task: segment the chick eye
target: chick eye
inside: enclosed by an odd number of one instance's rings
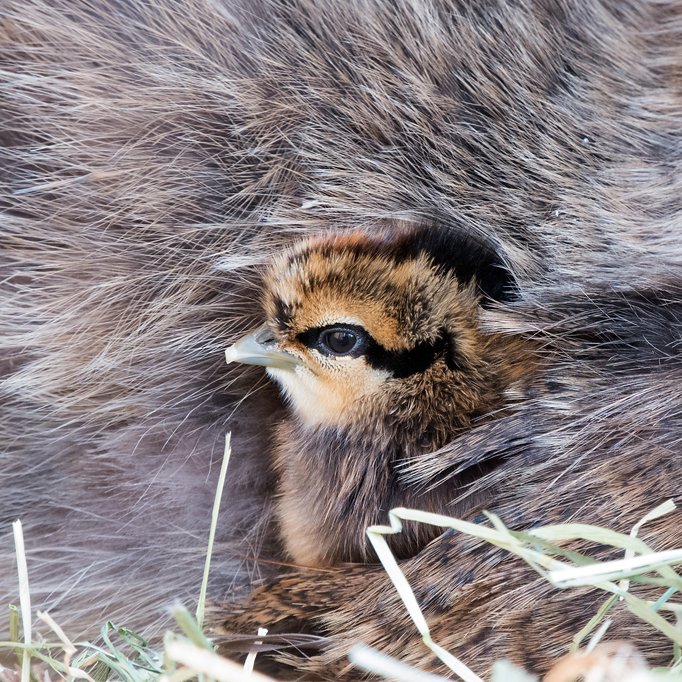
[[[325,331],[320,335],[319,344],[323,349],[332,354],[339,356],[347,355],[351,353],[359,347],[363,340],[358,332],[349,329],[341,328],[333,328]]]

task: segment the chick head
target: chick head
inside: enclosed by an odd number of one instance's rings
[[[227,361],[266,365],[268,374],[278,383],[301,421],[308,426],[342,426],[357,417],[357,410],[380,401],[386,410],[395,394],[418,393],[426,383],[451,379],[452,373],[476,373],[481,353],[477,319],[480,305],[512,296],[511,277],[492,251],[467,237],[457,237],[443,229],[408,228],[370,232],[361,230],[328,234],[304,240],[275,260],[264,278],[265,325],[226,350]]]

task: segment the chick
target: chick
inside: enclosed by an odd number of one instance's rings
[[[274,261],[264,280],[265,324],[226,350],[226,360],[266,366],[268,375],[278,383],[294,414],[278,427],[274,463],[279,481],[278,516],[285,548],[297,563],[320,567],[342,561],[367,561],[371,555],[365,539],[366,526],[387,520],[386,511],[397,506],[412,506],[436,512],[452,511],[451,502],[479,468],[427,491],[404,484],[398,470],[419,455],[438,450],[471,425],[506,407],[508,394],[523,392],[534,366],[525,344],[515,339],[483,334],[478,323],[480,306],[509,299],[515,293],[511,276],[493,252],[471,239],[445,234],[440,230],[397,226],[374,233],[359,230],[307,239]],[[399,557],[412,556],[439,532],[415,525],[399,536],[392,547]],[[482,501],[474,497],[467,502],[469,509]]]

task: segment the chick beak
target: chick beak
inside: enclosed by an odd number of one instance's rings
[[[227,363],[238,362],[245,364],[258,365],[288,370],[292,370],[304,361],[287,352],[278,350],[275,346],[276,339],[267,325],[263,325],[251,333],[244,337],[225,350],[225,354]]]

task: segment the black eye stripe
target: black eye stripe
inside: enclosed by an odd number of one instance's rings
[[[445,329],[436,340],[419,342],[413,349],[402,351],[389,351],[381,345],[362,327],[349,324],[337,324],[309,329],[297,335],[297,339],[307,347],[316,349],[327,355],[346,357],[357,357],[364,355],[369,365],[373,368],[390,372],[394,378],[405,378],[425,371],[439,357],[444,356],[449,369],[455,369],[459,366],[456,342]],[[349,352],[341,354],[331,353],[325,348],[320,346],[320,340],[325,333],[338,330],[347,330],[355,334],[361,341]]]
[[[434,341],[424,341],[417,344],[413,349],[402,351],[389,351],[377,343],[366,352],[368,363],[374,368],[389,371],[396,378],[405,378],[426,371],[439,357],[443,356],[449,369],[457,369],[459,365],[455,342],[444,333]]]

